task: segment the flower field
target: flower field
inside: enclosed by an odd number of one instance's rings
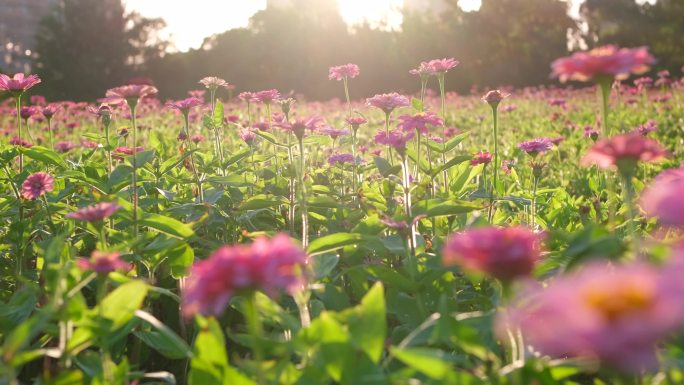
[[[680,168],[684,109],[684,83],[678,75],[660,71],[646,48],[623,49],[607,46],[556,60],[549,69],[562,86],[473,91],[467,95],[445,92],[448,74],[459,71],[456,59],[434,59],[411,70],[422,92],[357,95],[353,87],[364,71],[353,63],[329,68],[329,86],[339,90],[339,99],[319,103],[269,89],[232,95],[233,85],[220,78],[206,77],[182,100],[162,101],[156,96],[164,87],[139,79],[103,92],[98,102],[46,101],[40,94],[41,81],[36,75],[0,75],[0,270],[0,384],[294,384],[684,384],[684,243],[680,243],[684,218],[684,168]]]

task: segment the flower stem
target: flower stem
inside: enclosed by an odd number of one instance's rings
[[[307,195],[305,180],[305,155],[304,151],[303,138],[299,138],[300,162],[299,173],[300,194],[299,198],[299,202],[302,218],[302,244],[305,249],[308,245],[308,218]]]
[[[18,130],[19,146],[21,146],[22,140],[22,121],[20,111],[21,113],[21,96],[17,96],[15,99],[16,108],[18,125]],[[23,154],[21,151],[19,154],[19,172],[22,173],[23,171]]]
[[[489,223],[491,224],[493,219],[494,209],[494,200],[495,194],[497,190],[498,170],[498,111],[496,106],[493,106],[492,109],[493,127],[494,149],[494,163],[492,167],[493,175],[492,185],[491,187],[490,204],[488,218]]]
[[[407,157],[403,154],[402,159],[402,165],[403,175],[402,179],[404,198],[404,209],[410,232],[408,238],[409,250],[407,262],[408,261],[409,272],[413,278],[417,273],[416,248],[416,229],[413,220],[411,205],[410,178],[410,171]]]
[[[257,381],[259,385],[264,385],[266,383],[261,366],[264,358],[263,348],[261,341],[263,338],[263,326],[259,317],[256,302],[256,292],[254,292],[245,297],[244,307],[244,314],[247,327],[249,333],[253,339],[252,350],[256,364]]]

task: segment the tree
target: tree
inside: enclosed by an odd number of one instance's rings
[[[64,0],[59,2],[41,22],[36,37],[36,48],[37,54],[36,67],[45,84],[45,95],[53,98],[79,100],[92,100],[103,95],[106,89],[120,84],[133,74],[136,67],[152,56],[163,54],[163,47],[156,39],[156,32],[164,23],[160,20],[152,20],[143,18],[136,14],[126,14],[122,0]]]

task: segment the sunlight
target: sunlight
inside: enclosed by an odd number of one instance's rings
[[[402,18],[400,11],[404,1],[402,0],[339,0],[339,6],[341,15],[347,24],[358,24],[366,21],[373,25],[380,23],[386,23],[388,27],[393,28],[398,27],[401,23]]]

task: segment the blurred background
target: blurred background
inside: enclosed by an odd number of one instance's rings
[[[204,76],[220,76],[236,86],[234,95],[241,91],[277,88],[283,93],[292,91],[311,100],[323,100],[340,96],[340,89],[327,79],[328,67],[351,62],[360,65],[361,74],[351,85],[352,98],[358,98],[389,91],[412,93],[419,89],[419,81],[408,72],[424,60],[447,57],[455,57],[461,64],[447,74],[447,89],[466,93],[470,88],[509,85],[518,87],[551,83],[549,66],[551,61],[572,51],[612,43],[627,47],[648,45],[659,61],[654,71],[666,69],[678,74],[684,62],[684,0],[292,0],[0,0],[0,73],[38,73],[44,80],[39,91],[50,99],[91,100],[103,96],[105,89],[130,81],[154,81],[164,98],[178,98],[186,95],[187,90],[198,88],[197,81]]]

